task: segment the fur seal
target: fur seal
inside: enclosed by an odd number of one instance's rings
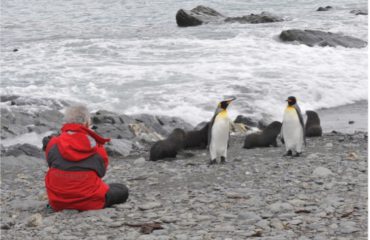
[[[322,129],[320,125],[320,119],[318,115],[315,111],[306,111],[307,119],[305,127],[306,136],[309,137],[317,137],[322,136]]]
[[[186,133],[185,141],[185,145],[184,148],[187,149],[204,149],[207,147],[208,143],[208,136],[209,122],[199,130],[196,130],[190,131]]]
[[[279,134],[281,130],[282,123],[278,122],[279,121],[274,121],[266,127],[263,131],[259,133],[255,133],[247,135],[244,142],[244,148],[248,149],[260,147],[268,147],[271,145],[275,147],[278,147],[276,139]]]
[[[185,138],[186,134],[184,130],[177,128],[173,130],[173,132],[164,140],[157,141],[152,147],[151,146],[149,160],[151,161],[155,161],[166,158],[175,158],[178,152],[179,151],[183,149],[185,144]]]

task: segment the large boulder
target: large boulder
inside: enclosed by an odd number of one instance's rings
[[[286,30],[281,32],[280,36],[279,36],[282,41],[290,42],[295,41],[306,45],[311,47],[314,46],[332,46],[330,47],[342,46],[348,48],[359,48],[366,47],[367,43],[366,41],[352,37],[334,33],[315,30],[307,30],[292,29]]]
[[[93,125],[93,129],[99,134],[105,137],[116,139],[131,139],[135,137],[130,129],[129,125],[135,122],[134,118],[124,115],[120,115],[112,112],[101,110],[91,115]]]
[[[222,21],[226,18],[222,14],[216,11],[211,8],[200,5],[190,11],[181,9],[177,11],[176,17],[176,21],[178,25],[178,26],[182,27],[195,26],[200,25],[204,23]]]
[[[179,27],[183,27],[196,26],[209,23],[235,23],[235,22],[244,24],[245,23],[259,23],[278,22],[283,21],[283,19],[266,12],[262,12],[261,14],[252,14],[240,17],[227,17],[211,8],[200,5],[190,11],[181,9],[177,11],[176,17],[176,21]]]
[[[17,157],[23,155],[39,158],[42,158],[43,156],[43,152],[37,147],[33,145],[27,143],[23,144],[19,144],[13,145],[8,148],[3,149],[4,153],[1,154],[4,156],[10,156]]]
[[[327,6],[325,7],[320,7],[316,10],[319,11],[328,11],[333,8],[331,6]]]
[[[254,120],[252,118],[241,115],[238,115],[234,121],[234,123],[240,123],[246,125],[244,126],[253,127],[257,127],[259,123]]]

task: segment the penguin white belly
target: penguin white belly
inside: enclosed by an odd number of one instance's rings
[[[217,116],[213,124],[212,129],[212,135],[211,139],[210,148],[211,158],[214,159],[223,156],[226,158],[226,154],[228,145],[230,126],[230,122],[228,118],[223,116]]]
[[[299,120],[298,114],[297,113],[295,109],[293,107],[292,109],[288,108],[285,112],[284,115],[282,128],[283,132],[283,136],[285,143],[287,152],[289,150],[290,150],[298,152],[302,152],[303,141],[303,129]]]

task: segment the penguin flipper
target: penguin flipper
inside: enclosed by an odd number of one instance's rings
[[[212,127],[214,123],[216,117],[218,113],[216,109],[216,111],[214,115],[209,123],[208,130],[208,140],[207,149],[208,149],[211,143],[212,135]]]
[[[296,103],[294,106],[294,107],[296,111],[299,118],[300,123],[303,130],[303,136],[305,147],[306,145],[306,140],[305,127],[302,114],[300,108]]]

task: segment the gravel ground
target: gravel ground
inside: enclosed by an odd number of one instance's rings
[[[281,239],[367,239],[367,153],[368,141],[366,132],[358,132],[354,134],[329,133],[319,138],[309,138],[306,150],[300,158],[283,157],[283,147],[247,150],[242,148],[243,138],[232,135],[227,164],[207,166],[208,154],[204,151],[188,151],[173,161],[164,161],[152,162],[146,161],[147,153],[111,159],[105,182],[122,182],[128,185],[130,192],[129,202],[102,210],[81,212],[70,210],[54,213],[46,208],[47,201],[44,188],[44,176],[47,169],[45,160],[28,157],[2,157],[1,162],[1,239],[61,239],[65,240],[84,239],[245,239],[251,238],[276,240]],[[151,227],[161,228],[148,234],[142,233],[151,231],[150,227],[140,228],[143,223],[157,223]]]

